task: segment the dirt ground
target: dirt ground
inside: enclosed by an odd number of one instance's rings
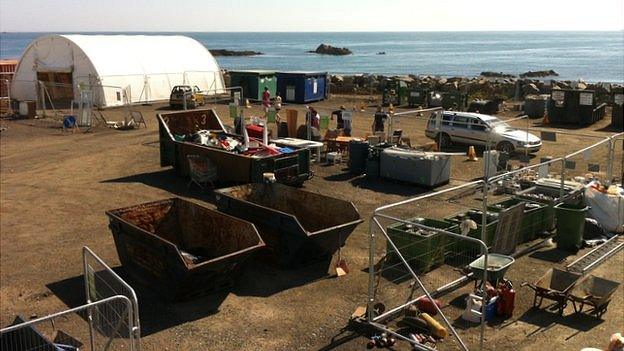
[[[48,119],[3,121],[0,137],[0,323],[7,326],[16,314],[41,316],[82,304],[85,300],[82,273],[81,248],[87,245],[114,268],[120,265],[104,211],[177,195],[214,207],[212,193],[186,187],[187,180],[175,175],[171,168],[160,168],[158,136],[155,113],[168,110],[165,104],[136,107],[145,117],[148,127],[130,131],[97,128],[89,133],[63,133],[59,123]],[[367,339],[347,328],[349,317],[356,307],[366,303],[368,286],[368,219],[376,207],[432,191],[411,185],[350,175],[345,164],[332,166],[313,164],[315,176],[303,186],[307,190],[352,201],[366,220],[350,236],[342,253],[352,269],[347,276],[338,278],[326,275],[331,269],[329,261],[294,270],[283,270],[257,262],[248,266],[238,284],[230,290],[184,303],[165,302],[144,287],[138,286],[143,350],[344,350],[365,349]],[[516,309],[512,318],[487,326],[485,350],[579,350],[583,347],[605,347],[611,334],[622,331],[624,324],[624,287],[620,286],[602,320],[575,313],[569,305],[564,317],[532,306],[533,292],[519,283],[536,281],[549,267],[566,265],[588,250],[572,255],[548,247],[518,259],[506,275],[517,285]],[[557,142],[544,142],[544,148],[530,160],[535,163],[545,156],[560,156],[590,145],[609,134],[609,117],[592,126],[582,129],[564,129],[569,134],[558,134]],[[482,162],[465,162],[465,156],[453,157],[451,184],[455,185],[482,176]],[[431,142],[424,135],[425,120],[404,116],[394,126],[403,129],[413,145]],[[624,281],[624,251],[595,269],[593,274],[620,282]],[[452,213],[445,202],[428,202],[411,210],[412,216],[445,215]],[[374,109],[371,105],[364,113],[356,112],[354,116],[354,136],[363,136],[369,132]],[[575,172],[582,176],[585,163],[599,163],[604,174],[607,153],[599,150],[579,156]],[[313,104],[323,114],[340,106],[359,104],[356,98],[344,96]],[[470,284],[441,299],[449,316],[457,317],[462,310],[450,303],[469,290]],[[477,346],[478,328],[457,326],[471,349]],[[115,109],[102,111],[108,120],[121,120],[124,111]],[[226,123],[231,124],[225,104],[212,105]],[[259,106],[245,111],[246,115],[260,114]],[[542,128],[539,120],[530,120],[531,128]],[[518,111],[506,111],[503,117],[517,116]],[[394,349],[408,350],[407,344],[399,343]],[[449,342],[440,345],[440,349],[453,349]],[[618,164],[613,174],[623,174]],[[465,145],[451,150],[465,152]],[[615,159],[622,159],[620,147]],[[301,112],[304,106],[292,106]],[[527,125],[525,120],[514,125]]]

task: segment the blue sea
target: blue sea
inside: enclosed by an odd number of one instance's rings
[[[193,37],[210,49],[255,50],[266,54],[252,57],[217,57],[218,62],[224,69],[312,70],[346,74],[370,73],[385,74],[425,74],[445,76],[474,76],[483,71],[493,71],[517,74],[531,70],[554,70],[560,74],[559,79],[617,82],[624,83],[624,31],[612,32],[382,32],[312,33],[308,32],[286,33],[230,33],[222,32],[200,33],[115,33],[120,34],[178,34]],[[48,33],[1,33],[0,38],[0,58],[18,58],[29,43],[37,37]],[[313,50],[321,43],[350,48],[355,54],[347,56],[326,56],[307,53],[308,49]],[[386,55],[377,55],[383,51]]]

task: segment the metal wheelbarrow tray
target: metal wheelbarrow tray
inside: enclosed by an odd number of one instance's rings
[[[577,283],[581,276],[580,274],[554,268],[550,268],[536,283],[524,283],[523,286],[527,286],[534,290],[535,294],[533,303],[533,307],[540,307],[544,298],[551,300],[556,302],[556,306],[560,315],[562,315],[567,303],[570,289]]]
[[[357,225],[363,221],[352,202],[306,191],[277,183],[271,184],[254,183],[215,190],[217,205],[219,210],[254,223],[258,229],[262,238],[267,245],[269,258],[282,266],[298,266],[331,256],[341,247]]]
[[[506,272],[515,261],[513,257],[499,254],[489,253],[488,257],[487,278],[490,283],[494,283],[494,287],[497,281],[504,277]],[[483,255],[478,258],[469,264],[469,268],[473,273],[473,277],[477,279],[483,276],[484,268],[484,257]]]
[[[209,293],[231,287],[239,274],[244,262],[265,245],[252,223],[230,216],[183,199],[172,198],[109,211],[106,212],[110,220],[109,226],[112,232],[120,261],[132,279],[174,300],[186,300]]]
[[[582,312],[585,304],[594,308],[588,312],[599,318],[605,313],[610,302],[612,296],[621,283],[590,275],[574,287],[569,295],[569,299],[573,304],[575,312]]]

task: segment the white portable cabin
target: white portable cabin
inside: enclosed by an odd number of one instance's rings
[[[122,35],[50,35],[41,37],[29,44],[18,63],[11,87],[11,97],[19,101],[36,100],[40,94],[49,95],[51,100],[60,99],[79,101],[81,90],[92,90],[93,105],[102,107],[122,105],[126,103],[148,102],[168,99],[174,85],[195,85],[214,94],[223,92],[225,85],[218,64],[212,55],[202,44],[191,38],[182,36]]]

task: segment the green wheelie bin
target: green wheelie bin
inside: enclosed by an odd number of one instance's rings
[[[555,238],[558,249],[577,251],[581,248],[586,216],[589,206],[574,204],[559,203],[555,207],[555,211],[557,231]]]

